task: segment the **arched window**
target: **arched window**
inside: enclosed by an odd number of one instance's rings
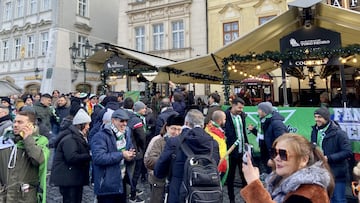
[[[40,83],[32,83],[25,86],[25,92],[30,94],[35,95],[40,92]]]
[[[92,86],[90,84],[86,84],[83,83],[76,85],[76,91],[80,92],[84,92],[87,93],[92,92]]]

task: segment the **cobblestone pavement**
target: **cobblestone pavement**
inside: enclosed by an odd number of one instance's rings
[[[48,184],[47,193],[47,203],[61,203],[62,201],[62,197],[59,191],[58,187],[52,186]],[[95,198],[93,191],[93,188],[85,185],[83,193],[83,198],[82,202],[85,203],[93,203]],[[144,192],[140,197],[146,200],[145,202],[148,203],[149,201],[150,186],[146,183],[138,183],[138,188]],[[236,187],[235,190],[236,197],[235,202],[240,203],[245,202],[241,199],[239,191],[241,189]],[[224,195],[224,203],[228,203],[229,201],[227,194],[227,187],[225,186],[223,191]]]

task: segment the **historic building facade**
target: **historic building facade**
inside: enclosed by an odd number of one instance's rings
[[[177,60],[183,60],[203,55],[207,53],[207,16],[206,1],[180,0],[120,0],[119,22],[118,45],[170,59]],[[118,79],[118,89],[124,89],[122,81]],[[200,85],[202,88],[198,88],[197,94],[204,94],[203,90],[203,85]]]
[[[85,86],[87,91],[95,92],[100,84],[99,75],[98,71],[92,71],[90,66],[86,76],[86,84],[83,84],[84,72],[84,68],[83,64],[73,65],[70,55],[69,48],[74,41],[78,47],[82,47],[88,39],[91,45],[100,42],[116,42],[117,38],[118,0],[108,0],[104,3],[100,1],[92,0],[61,1],[51,0],[0,0],[0,78],[6,77],[11,80],[25,92],[34,93],[40,91],[44,93],[57,89],[64,93],[77,89],[82,90]],[[83,50],[81,49],[79,54],[83,55]]]

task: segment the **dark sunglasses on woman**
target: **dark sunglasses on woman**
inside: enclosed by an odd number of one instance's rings
[[[287,161],[288,159],[288,155],[286,150],[285,149],[281,149],[271,148],[270,153],[270,155],[271,159],[275,159],[278,154],[280,158],[283,161]]]

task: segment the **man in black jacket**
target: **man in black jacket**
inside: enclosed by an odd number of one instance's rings
[[[331,202],[346,202],[345,192],[346,184],[346,180],[348,176],[348,163],[347,159],[351,158],[352,152],[351,144],[345,131],[342,130],[338,124],[330,120],[330,113],[328,109],[324,107],[315,110],[314,115],[316,124],[313,128],[311,135],[311,141],[316,144],[322,149],[327,160],[329,164],[335,180],[335,187]]]
[[[241,98],[237,97],[232,100],[231,107],[225,111],[226,117],[225,129],[226,143],[228,148],[235,144],[236,146],[232,152],[229,157],[229,171],[227,179],[228,194],[230,202],[231,203],[235,202],[234,187],[234,183],[236,168],[237,167],[239,168],[239,172],[242,182],[243,187],[246,183],[242,170],[242,157],[244,150],[244,146],[248,141],[246,134],[246,125],[245,121],[246,115],[243,110],[245,103]]]
[[[160,106],[161,112],[157,118],[156,122],[155,131],[155,135],[153,136],[159,135],[162,128],[168,118],[172,115],[178,115],[178,111],[177,113],[173,108],[171,104],[171,102],[169,98],[163,98],[160,103]]]

